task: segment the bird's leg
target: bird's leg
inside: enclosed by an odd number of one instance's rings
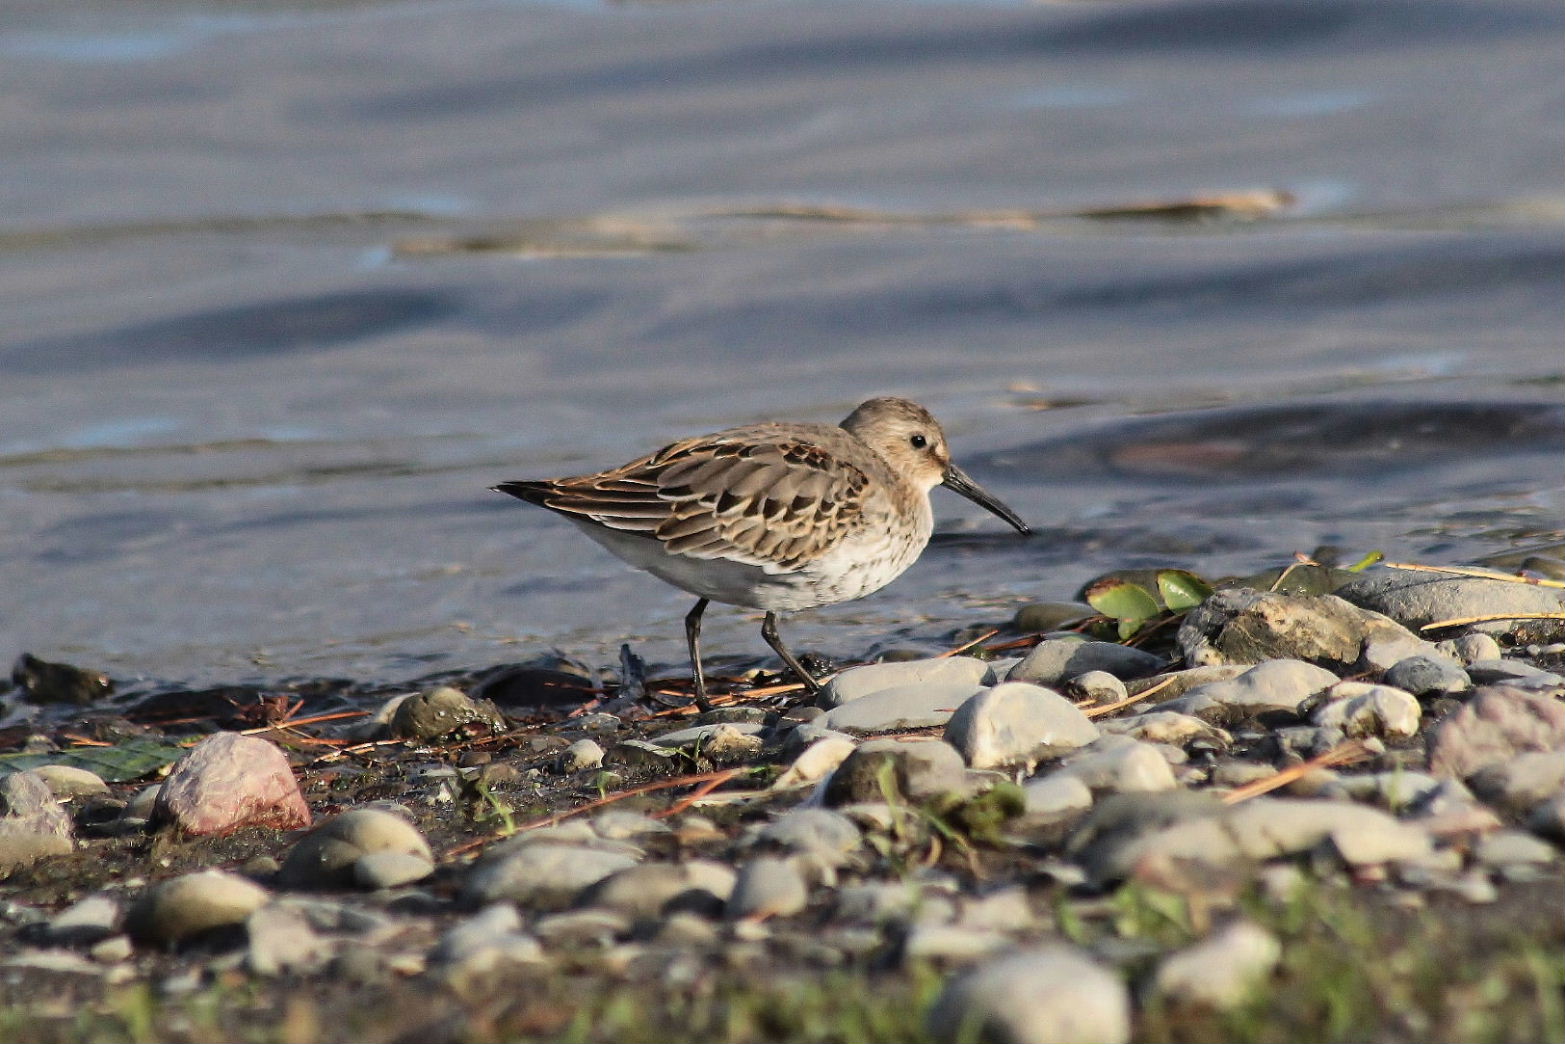
[[[702,596],[685,618],[685,627],[690,658],[692,665],[696,705],[703,713],[712,709],[707,697],[704,674],[699,648],[699,641],[702,615],[709,603],[709,599]]]
[[[821,686],[805,669],[783,644],[777,631],[775,611],[767,611],[761,629],[762,636],[768,644],[781,658],[784,662],[801,680],[810,693],[818,695],[821,691]]]

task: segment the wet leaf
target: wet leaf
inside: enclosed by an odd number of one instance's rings
[[[1156,598],[1145,588],[1140,585],[1117,579],[1109,578],[1094,584],[1085,593],[1086,602],[1100,613],[1124,623],[1138,624],[1160,614],[1161,608]]]
[[[1163,570],[1157,574],[1158,588],[1164,603],[1168,609],[1177,612],[1198,606],[1213,593],[1213,589],[1204,579],[1186,570]]]
[[[131,740],[111,747],[81,747],[46,753],[23,753],[0,755],[0,776],[46,765],[65,765],[93,772],[107,783],[126,782],[144,777],[170,764],[186,753],[185,747],[149,740]]]

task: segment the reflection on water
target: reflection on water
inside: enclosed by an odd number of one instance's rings
[[[218,682],[314,673],[379,681],[519,659],[548,647],[611,665],[625,639],[653,660],[679,661],[685,597],[601,554],[566,525],[486,491],[501,479],[589,471],[677,437],[768,416],[834,422],[871,393],[905,393],[932,406],[977,477],[1037,526],[1036,538],[1011,540],[974,507],[936,492],[939,535],[924,559],[881,595],[792,620],[789,640],[833,654],[931,640],[1025,599],[1066,597],[1095,571],[1145,563],[1243,571],[1328,542],[1453,560],[1559,538],[1559,298],[1565,206],[1556,164],[1565,129],[1555,3],[1189,1],[1151,4],[633,4],[469,2],[226,5],[87,1],[9,5],[0,32],[0,304],[8,318],[0,346],[0,658],[26,650],[133,675]],[[754,622],[713,608],[712,647],[751,650]]]

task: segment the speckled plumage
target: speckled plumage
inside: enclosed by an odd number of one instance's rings
[[[621,466],[590,475],[503,483],[493,488],[562,514],[619,557],[701,598],[686,621],[699,698],[705,696],[698,649],[699,619],[708,599],[767,611],[762,635],[812,689],[816,685],[775,637],[775,613],[846,601],[878,590],[906,570],[924,549],[933,527],[929,491],[943,482],[1027,533],[1024,523],[952,464],[941,427],[923,407],[906,399],[880,398],[863,403],[839,425],[772,423],[740,427],[679,441]]]

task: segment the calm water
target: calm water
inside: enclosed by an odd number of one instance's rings
[[[963,500],[936,492],[942,536],[912,572],[872,599],[791,619],[794,645],[851,656],[882,640],[930,641],[1034,598],[1062,598],[1106,567],[1174,562],[1214,571],[1269,565],[1323,542],[1450,562],[1559,539],[1562,522],[1565,67],[1557,2],[1360,0],[1025,4],[724,1],[696,3],[493,2],[271,3],[17,0],[0,17],[0,660],[24,651],[154,680],[216,681],[328,674],[390,680],[523,658],[553,648],[606,664],[627,639],[653,661],[680,661],[687,597],[625,567],[548,514],[485,491],[495,481],[613,465],[678,436],[770,416],[834,421],[869,394],[910,394],[943,417],[969,470],[1036,525],[1025,542]],[[717,609],[707,616],[710,649],[762,657],[753,620]],[[1193,212],[1134,209],[1216,196],[1238,204]]]

